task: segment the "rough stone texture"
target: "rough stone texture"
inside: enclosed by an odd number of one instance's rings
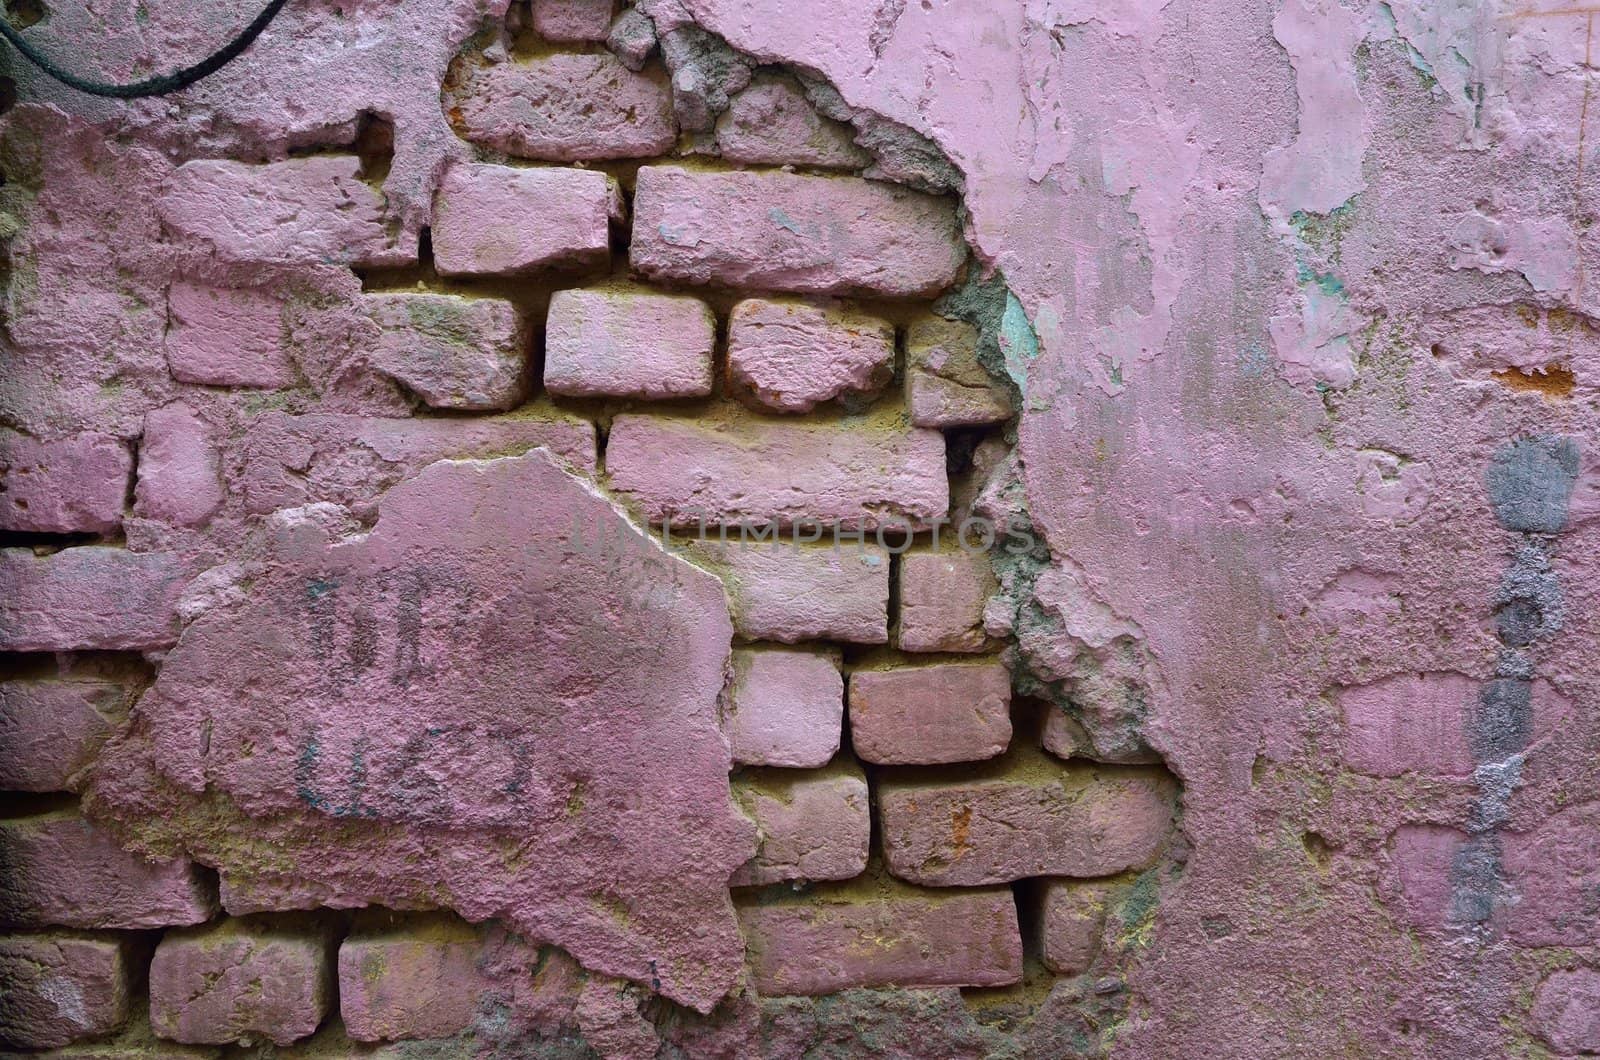
[[[824,766],[839,749],[844,705],[844,681],[836,654],[770,649],[735,651],[724,726],[736,764],[806,768]]]
[[[718,115],[728,108],[731,96],[745,88],[751,81],[753,62],[735,51],[721,38],[694,24],[687,9],[677,0],[642,4],[655,22],[662,56],[672,75],[673,104],[680,123],[688,131],[711,130]]]
[[[510,409],[521,401],[528,391],[532,350],[531,329],[512,304],[501,299],[473,298],[431,294],[389,294],[366,296],[364,306],[381,331],[370,356],[376,369],[418,394],[429,407],[474,411]]]
[[[614,6],[613,0],[536,0],[532,5],[532,25],[536,32],[546,40],[560,42],[604,42],[609,32]]]
[[[923,528],[948,509],[948,483],[944,469],[944,440],[940,434],[890,423],[846,430],[830,424],[814,425],[733,420],[721,424],[621,414],[612,423],[606,462],[612,490],[639,507],[652,524],[769,523],[787,527],[806,521],[849,529]]]
[[[714,380],[713,355],[717,322],[709,306],[698,299],[628,290],[565,290],[553,294],[546,322],[544,382],[550,393],[575,396],[609,396],[660,399],[707,396],[712,392]]]
[[[691,541],[685,553],[723,578],[737,634],[746,639],[796,643],[809,640],[831,640],[880,645],[888,640],[890,554],[872,544],[860,549],[851,542],[795,545],[792,537],[778,543],[743,540],[732,534],[727,544],[713,538]]]
[[[147,414],[141,442],[134,512],[141,517],[183,526],[201,525],[223,502],[218,452],[211,428],[192,408],[176,403]]]
[[[1106,921],[1108,904],[1126,890],[1116,883],[1061,880],[1048,880],[1039,889],[1037,910],[1032,920],[1037,933],[1035,944],[1044,965],[1059,975],[1078,975],[1088,970],[1100,950],[1102,930]]]
[[[115,438],[90,432],[56,440],[40,440],[0,427],[0,530],[39,533],[112,533],[120,527],[133,465],[128,448]]]
[[[671,149],[678,135],[669,88],[656,74],[635,72],[611,54],[552,54],[524,62],[500,62],[472,74],[465,91],[453,100],[458,124],[465,139],[515,157],[565,162],[656,156]]]
[[[493,981],[481,968],[489,954],[479,930],[453,918],[433,917],[397,927],[357,929],[340,944],[337,959],[339,1008],[347,1035],[357,1041],[446,1038],[469,1028],[478,1015]]]
[[[990,643],[983,626],[984,608],[997,587],[987,554],[959,549],[942,551],[909,551],[899,558],[897,647],[910,652],[982,652]]]
[[[654,26],[650,19],[636,8],[630,7],[622,12],[611,25],[606,38],[606,45],[629,69],[637,71],[643,68],[649,56],[656,50],[658,41]]]
[[[115,546],[80,546],[41,556],[20,548],[0,549],[0,651],[139,650],[166,648],[178,638],[177,600],[193,573],[181,557],[164,553],[136,554]]]
[[[842,764],[824,771],[802,773],[780,770],[762,770],[744,776],[735,786],[735,797],[758,826],[758,849],[751,861],[734,873],[730,883],[735,886],[759,885],[788,880],[843,880],[855,877],[866,869],[871,828],[867,782],[858,765]]]
[[[164,352],[173,377],[180,382],[222,386],[278,388],[293,385],[297,378],[294,362],[282,339],[285,301],[266,291],[212,287],[180,282],[172,284],[167,298],[168,324],[164,338]]]
[[[20,679],[0,682],[0,790],[38,792],[67,791],[76,788],[78,776],[125,715],[133,690],[126,684],[108,680],[82,679]]]
[[[1002,662],[946,663],[891,669],[854,669],[849,678],[850,725],[854,750],[864,761],[882,764],[934,764],[988,759],[1005,751],[1013,730],[1010,718],[1010,676]]]
[[[1161,771],[1079,765],[1067,766],[1022,749],[966,780],[946,777],[886,778],[879,788],[878,816],[887,866],[894,875],[909,882],[933,886],[975,886],[1038,876],[1096,877],[1150,865],[1170,834],[1177,785]]]
[[[1539,986],[1531,1013],[1533,1029],[1544,1042],[1557,1052],[1563,1054],[1595,1053],[1600,1050],[1600,972],[1582,967],[1554,972]]]
[[[201,923],[216,910],[215,889],[193,864],[183,860],[150,861],[119,846],[116,838],[71,810],[0,820],[0,861],[8,869],[0,883],[0,922],[33,926],[54,926],[88,929],[138,929]]]
[[[747,942],[755,988],[763,995],[813,995],[860,987],[957,985],[962,986],[998,986],[1021,980],[1022,952],[1015,905],[1009,890],[998,889],[942,894],[892,887],[879,892],[870,883],[837,893],[821,892],[810,902],[785,902],[741,907],[739,917]]]
[[[382,195],[358,177],[359,161],[355,156],[326,155],[257,165],[208,158],[179,165],[162,191],[158,206],[162,223],[176,238],[206,250],[223,264],[307,265],[327,262],[363,267],[406,264],[417,259],[415,238],[401,240],[390,228]]]
[[[871,162],[871,156],[853,144],[850,127],[825,119],[806,98],[801,88],[786,79],[759,74],[750,86],[732,98],[728,109],[716,122],[716,142],[722,156],[733,163],[761,165],[792,165],[825,168],[861,169]]]
[[[900,298],[934,295],[954,281],[965,254],[951,201],[871,181],[769,172],[696,172],[672,166],[649,166],[638,171],[630,261],[634,269],[653,279],[698,284],[716,283],[815,294],[861,293]]]
[[[435,202],[432,238],[435,266],[441,275],[516,275],[544,268],[597,266],[609,262],[609,220],[613,195],[607,176],[597,171],[546,168],[526,169],[495,165],[473,164],[453,166],[442,178]]]
[[[891,378],[894,366],[894,329],[888,322],[848,308],[746,299],[734,307],[730,318],[728,363],[731,379],[746,390],[757,404],[779,412],[801,413],[810,411],[817,404],[844,396],[871,396]]]
[[[914,424],[921,427],[944,428],[981,425],[1009,420],[1014,410],[1010,397],[984,366],[978,355],[979,334],[970,324],[929,315],[911,323],[906,336],[906,400]]]
[[[281,1047],[310,1036],[324,1019],[335,999],[333,958],[336,936],[333,922],[277,922],[269,924],[231,918],[201,927],[167,931],[156,949],[149,971],[150,1021],[157,1034],[180,1042],[202,1044],[246,1043],[265,1037]]]
[[[248,592],[195,618],[138,707],[139,727],[103,751],[91,795],[96,805],[150,846],[187,848],[233,877],[298,875],[376,904],[434,901],[475,920],[500,916],[526,935],[560,945],[591,969],[655,984],[673,1000],[708,1010],[738,975],[740,950],[725,881],[753,850],[753,828],[730,804],[727,775],[731,760],[715,714],[732,632],[717,580],[652,545],[588,484],[535,451],[519,458],[435,463],[386,494],[371,532],[342,540],[310,523],[273,541]],[[586,548],[567,537],[572,526],[595,527],[625,551]]]
[[[23,1048],[52,1048],[115,1031],[127,1018],[136,975],[137,944],[130,938],[60,935],[13,935],[0,939],[0,993],[6,1000],[0,1007],[0,1043]]]

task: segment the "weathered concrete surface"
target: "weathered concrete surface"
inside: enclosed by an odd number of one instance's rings
[[[386,494],[371,533],[334,541],[302,510],[277,515],[278,539],[241,595],[194,618],[137,710],[133,733],[105,750],[92,791],[94,808],[144,845],[188,850],[232,876],[294,875],[335,888],[343,902],[446,904],[472,919],[502,916],[531,938],[562,945],[590,968],[652,984],[682,1004],[709,1008],[740,970],[741,948],[726,889],[728,876],[753,853],[753,828],[729,803],[729,753],[714,710],[733,634],[719,582],[644,540],[619,558],[571,544],[571,527],[631,534],[617,509],[539,450],[520,458],[436,463]]]

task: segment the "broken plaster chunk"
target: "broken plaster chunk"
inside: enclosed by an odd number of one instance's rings
[[[636,72],[642,70],[651,54],[655,51],[658,43],[655,28],[650,19],[636,8],[629,8],[618,16],[611,26],[605,42],[608,49],[629,69]]]
[[[753,73],[749,63],[718,36],[692,24],[686,24],[661,32],[659,43],[667,66],[671,72],[674,107],[682,127],[689,131],[706,131],[712,128],[718,115],[728,109],[731,97],[749,85]]]

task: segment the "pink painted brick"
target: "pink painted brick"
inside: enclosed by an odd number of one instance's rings
[[[837,895],[815,894],[798,901],[748,906],[738,910],[755,988],[762,996],[830,994],[844,989],[882,987],[999,986],[1019,982],[1022,972],[1022,950],[1015,904],[1009,889],[938,893],[872,886],[847,889]]]
[[[695,298],[622,290],[564,290],[552,295],[546,325],[544,384],[551,393],[575,396],[608,396],[653,399],[707,396],[713,391],[713,355],[716,321],[709,306]]]
[[[897,646],[908,652],[980,652],[990,644],[982,623],[985,606],[997,587],[987,554],[958,550],[937,552],[917,551],[904,553],[899,559]]]
[[[761,544],[712,540],[691,542],[688,555],[723,578],[736,631],[742,638],[793,643],[816,639],[878,644],[887,642],[890,555],[875,545],[859,549],[849,544],[836,549],[828,545]]]
[[[120,528],[133,466],[133,459],[126,445],[114,437],[89,432],[46,442],[0,427],[0,530],[42,533],[110,533]]]
[[[1045,966],[1058,975],[1077,975],[1087,971],[1098,953],[1109,904],[1125,891],[1125,885],[1098,881],[1048,880],[1038,890],[1039,908],[1033,920],[1037,934],[1036,947]]]
[[[779,412],[798,413],[808,412],[820,403],[844,396],[860,397],[874,395],[893,375],[895,329],[888,322],[846,307],[753,299],[740,302],[731,312],[729,340],[729,370],[732,380],[762,406]]]
[[[1034,876],[1096,877],[1148,866],[1156,858],[1170,833],[1177,792],[1173,778],[1159,770],[1064,765],[1039,753],[1019,748],[1018,753],[968,779],[884,781],[879,788],[879,822],[888,869],[909,882],[934,886],[968,886],[1011,881]]]
[[[734,674],[724,726],[736,764],[807,768],[824,766],[839,749],[843,713],[844,683],[836,654],[775,649],[736,651],[733,656]]]
[[[846,880],[861,874],[866,869],[871,828],[867,782],[858,765],[842,764],[824,771],[800,773],[778,770],[757,770],[735,782],[734,797],[759,829],[757,853],[731,876],[731,886],[761,885],[786,880]]]
[[[432,242],[436,267],[440,275],[516,275],[548,267],[602,266],[609,262],[609,220],[613,196],[609,178],[600,171],[550,168],[530,169],[482,164],[457,164],[448,170],[435,197]]]
[[[607,467],[613,490],[639,506],[651,524],[691,525],[702,519],[710,523],[769,522],[784,525],[813,521],[845,528],[926,527],[947,514],[949,498],[941,433],[886,425],[851,428],[836,424],[738,421],[723,424],[619,414],[614,420],[607,449]]]
[[[283,341],[284,301],[263,291],[209,287],[179,282],[173,284],[168,293],[168,326],[163,343],[168,366],[177,381],[207,385],[276,388],[291,386],[298,380],[295,365]]]
[[[535,31],[546,40],[560,42],[603,42],[609,33],[614,7],[614,0],[532,0],[532,21]]]
[[[863,293],[888,297],[928,297],[953,284],[966,255],[952,201],[877,182],[776,172],[696,172],[676,167],[644,167],[637,178],[631,259],[634,269],[651,279],[701,284],[709,283],[815,294]]]
[[[363,307],[382,331],[369,355],[375,368],[417,394],[430,407],[473,411],[506,410],[520,403],[529,390],[532,347],[532,329],[510,301],[425,293],[397,293],[364,296]]]
[[[854,749],[863,760],[883,764],[939,764],[992,758],[1005,750],[1011,739],[1009,672],[1001,662],[947,663],[881,670],[854,670],[849,677],[850,724]]]
[[[0,683],[0,790],[39,792],[75,790],[75,777],[87,766],[125,714],[134,689],[118,682],[95,680],[13,680]]]
[[[487,951],[478,930],[453,917],[434,916],[392,927],[359,929],[345,939],[338,951],[339,1006],[347,1034],[356,1041],[445,1038],[472,1027],[492,982],[483,969]]]
[[[907,330],[906,398],[913,424],[920,427],[943,428],[984,425],[1008,420],[1014,412],[1009,394],[984,368],[978,357],[978,334],[971,325],[930,315],[915,321]]]
[[[282,1047],[313,1034],[334,1003],[333,951],[336,937],[330,921],[265,922],[230,918],[205,926],[168,931],[158,945],[149,970],[150,1022],[157,1035],[184,1043],[205,1044],[247,1043],[264,1037]]]
[[[202,525],[223,502],[219,456],[212,428],[195,412],[183,404],[172,404],[146,414],[141,442],[135,512],[141,517],[182,526]]]
[[[138,969],[136,941],[129,937],[98,937],[87,935],[12,935],[0,938],[0,1030],[0,1043],[20,1048],[55,1048],[115,1031],[127,1018]]]
[[[564,162],[655,156],[670,151],[678,136],[669,84],[656,73],[635,73],[611,53],[546,55],[526,62],[501,62],[475,72],[455,104],[458,127],[465,139],[514,157]]]
[[[870,164],[873,157],[853,143],[853,131],[847,126],[824,118],[806,98],[803,91],[788,79],[762,75],[732,99],[729,109],[717,120],[716,135],[719,151],[726,160],[742,164],[794,165],[824,168],[860,169]]]
[[[169,553],[136,554],[117,547],[81,546],[42,556],[24,548],[0,549],[0,651],[145,650],[170,647],[178,638],[177,602],[192,573],[184,559]]]
[[[199,923],[209,918],[217,908],[214,889],[193,864],[183,860],[152,861],[120,847],[112,836],[71,811],[0,820],[0,860],[8,869],[0,878],[0,921],[31,926],[55,926],[89,929],[139,929]]]
[[[1530,1023],[1535,1034],[1555,1051],[1563,1055],[1600,1053],[1600,971],[1581,966],[1573,969],[1555,971],[1546,978],[1535,994]]]
[[[417,261],[417,246],[389,223],[382,193],[358,177],[360,162],[355,156],[320,155],[259,165],[213,159],[190,161],[178,167],[162,190],[157,209],[167,229],[181,241],[208,247],[223,262],[295,265],[399,266]]]
[[[1444,927],[1457,920],[1456,897],[1453,892],[1458,867],[1472,838],[1466,833],[1451,827],[1436,825],[1401,825],[1389,838],[1388,859],[1403,919],[1415,928],[1436,929]]]

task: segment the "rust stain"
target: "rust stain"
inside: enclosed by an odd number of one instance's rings
[[[952,860],[958,860],[971,850],[970,830],[972,811],[970,806],[962,806],[951,809],[952,851]]]
[[[1539,392],[1547,398],[1563,398],[1570,395],[1576,384],[1575,375],[1568,367],[1556,364],[1527,369],[1513,367],[1490,373],[1496,381],[1513,390]]]

